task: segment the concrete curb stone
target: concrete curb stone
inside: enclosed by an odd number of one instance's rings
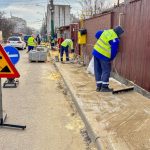
[[[97,135],[94,131],[92,126],[89,122],[88,119],[85,114],[81,107],[82,106],[82,102],[76,95],[76,93],[69,81],[68,81],[66,76],[63,75],[63,73],[57,64],[58,63],[54,63],[54,65],[56,68],[60,73],[66,86],[68,90],[71,95],[73,101],[77,109],[77,110],[85,125],[89,135],[93,142],[95,143],[98,150],[102,150],[101,143],[99,136],[97,136]]]

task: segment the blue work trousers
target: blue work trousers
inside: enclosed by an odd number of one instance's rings
[[[68,46],[66,47],[61,46],[60,51],[61,62],[62,60],[63,62],[63,56],[65,50],[66,57],[66,61],[69,61],[69,55]]]
[[[95,57],[94,58],[94,66],[95,78],[97,87],[105,87],[107,88],[109,84],[109,79],[111,71],[111,62],[102,60]]]
[[[29,51],[34,49],[34,46],[28,46],[28,53]]]

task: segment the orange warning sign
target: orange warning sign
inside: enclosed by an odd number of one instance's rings
[[[1,45],[0,46],[0,78],[16,78],[20,76],[18,72],[12,63],[5,51]]]

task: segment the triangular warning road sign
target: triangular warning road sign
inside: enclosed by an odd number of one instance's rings
[[[14,65],[12,63],[5,51],[1,45],[0,46],[0,78],[18,78],[20,76]]]

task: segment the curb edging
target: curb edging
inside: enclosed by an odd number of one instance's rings
[[[79,114],[83,121],[85,125],[90,138],[91,138],[94,143],[95,143],[98,150],[102,150],[101,144],[99,136],[97,136],[95,132],[94,132],[90,123],[89,123],[87,118],[85,114],[80,106],[79,102],[80,103],[81,102],[80,98],[77,97],[75,93],[76,93],[73,88],[71,84],[67,81],[62,72],[59,68],[57,64],[54,62],[54,67],[55,65],[56,70],[58,70],[61,75],[66,87],[67,87],[68,90],[72,98],[72,100],[74,103]]]

